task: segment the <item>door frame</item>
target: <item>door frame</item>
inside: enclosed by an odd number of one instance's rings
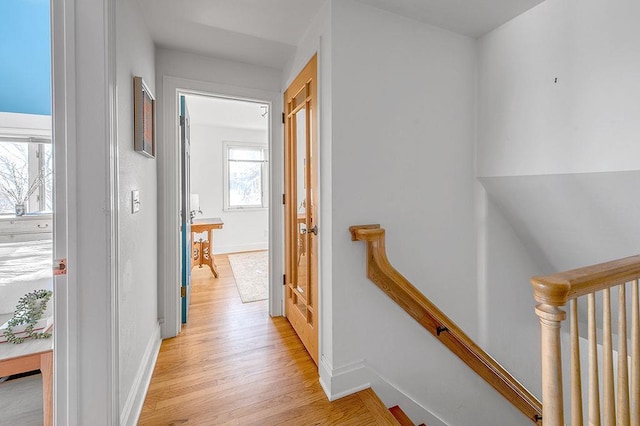
[[[95,1],[79,3],[75,0],[51,0],[52,115],[55,177],[54,238],[54,258],[67,258],[67,274],[54,277],[54,315],[55,320],[54,349],[54,424],[75,425],[85,423],[91,419],[98,425],[116,424],[120,419],[119,395],[118,272],[118,221],[117,212],[118,190],[116,61],[116,2]],[[79,262],[82,247],[92,247],[92,257],[104,260],[93,264]],[[100,182],[99,186],[75,184],[83,180]],[[96,389],[95,383],[103,384]],[[96,304],[97,299],[105,302]]]
[[[74,67],[75,33],[72,28],[68,28],[75,18],[74,11],[74,0],[65,0],[58,2],[51,0],[51,34],[52,82],[52,143],[54,154],[55,196],[54,219],[54,258],[66,252],[68,261],[71,253],[78,250],[73,241],[62,242],[58,235],[68,236],[70,232],[68,221],[60,217],[58,211],[63,209],[72,208],[74,201],[69,199],[72,195],[67,193],[67,185],[64,176],[58,176],[59,167],[68,167],[68,177],[75,180],[75,165],[73,161],[75,148],[75,98],[65,96],[75,91],[73,77],[75,73]],[[54,353],[54,382],[53,386],[54,400],[54,424],[61,424],[66,419],[77,423],[78,415],[78,389],[70,389],[78,379],[77,370],[69,368],[69,363],[78,360],[77,341],[77,315],[70,315],[70,309],[77,309],[73,302],[77,297],[75,276],[71,274],[54,277],[54,292],[53,296],[55,325],[56,329]]]
[[[284,313],[284,305],[282,282],[284,255],[283,221],[284,213],[281,197],[283,192],[284,154],[282,141],[283,133],[283,125],[281,121],[282,103],[282,93],[164,75],[162,79],[162,92],[159,98],[163,112],[159,117],[158,128],[163,129],[158,145],[158,187],[164,189],[158,193],[158,233],[159,279],[158,304],[160,321],[162,325],[162,338],[175,337],[181,330],[179,282],[180,278],[179,232],[179,144],[175,143],[179,135],[178,115],[179,111],[179,94],[191,94],[235,99],[268,104],[271,118],[269,125],[269,152],[270,158],[269,189],[269,315],[281,317]]]
[[[178,96],[179,110],[179,126],[180,164],[179,169],[180,183],[179,187],[180,201],[180,248],[181,280],[181,290],[185,288],[185,294],[184,299],[181,295],[181,322],[185,324],[188,320],[189,307],[191,298],[191,269],[193,257],[193,245],[191,229],[192,218],[187,219],[187,214],[191,215],[190,196],[185,193],[191,193],[190,162],[191,164],[190,129],[191,124],[187,105],[186,94],[180,92]],[[188,164],[188,172],[184,171]],[[184,123],[181,121],[184,117]]]

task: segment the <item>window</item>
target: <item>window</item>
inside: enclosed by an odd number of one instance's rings
[[[225,210],[266,208],[268,204],[268,148],[264,145],[235,142],[224,142],[224,194]]]
[[[52,192],[52,152],[50,143],[22,142],[1,141],[0,146],[0,214],[18,214],[17,205],[24,205],[24,212],[51,212],[53,207]]]

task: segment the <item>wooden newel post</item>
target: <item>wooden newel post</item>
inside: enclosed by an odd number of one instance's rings
[[[566,317],[566,313],[557,307],[546,304],[538,304],[535,309],[541,324],[542,381],[542,404],[543,410],[542,419],[544,426],[564,426],[561,352],[560,329],[561,323]]]

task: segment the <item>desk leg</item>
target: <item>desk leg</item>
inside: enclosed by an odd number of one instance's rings
[[[213,254],[213,247],[214,249],[213,240],[213,230],[209,229],[208,233],[209,241],[209,248],[210,264],[214,277],[217,278],[219,277]]]
[[[40,355],[40,369],[42,374],[43,392],[43,404],[44,426],[53,426],[53,352],[49,351]]]

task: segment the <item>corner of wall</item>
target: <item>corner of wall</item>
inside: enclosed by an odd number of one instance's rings
[[[371,387],[369,371],[365,366],[364,359],[333,369],[326,358],[322,355],[319,367],[320,373],[320,383],[327,396],[330,401],[334,401],[343,397]]]
[[[390,407],[398,405],[413,422],[417,424],[424,423],[430,426],[446,426],[445,422],[436,416],[428,409],[415,400],[394,384],[369,367],[368,369],[372,379],[371,386],[378,397],[382,400],[386,407]]]
[[[487,236],[488,205],[488,196],[486,191],[480,182],[476,180],[474,185],[475,199],[476,227],[476,242],[477,246],[476,250],[477,264],[477,285],[478,333],[478,342],[481,347],[486,348],[489,340],[488,329],[489,325],[488,310],[488,292],[487,271],[488,265],[487,244],[488,234]]]
[[[431,426],[445,426],[446,424],[427,409],[366,364],[364,360],[359,360],[335,369],[331,367],[327,359],[322,357],[319,365],[320,375],[320,383],[329,400],[333,401],[371,387],[387,408],[398,404],[406,414],[416,423],[426,422]]]

